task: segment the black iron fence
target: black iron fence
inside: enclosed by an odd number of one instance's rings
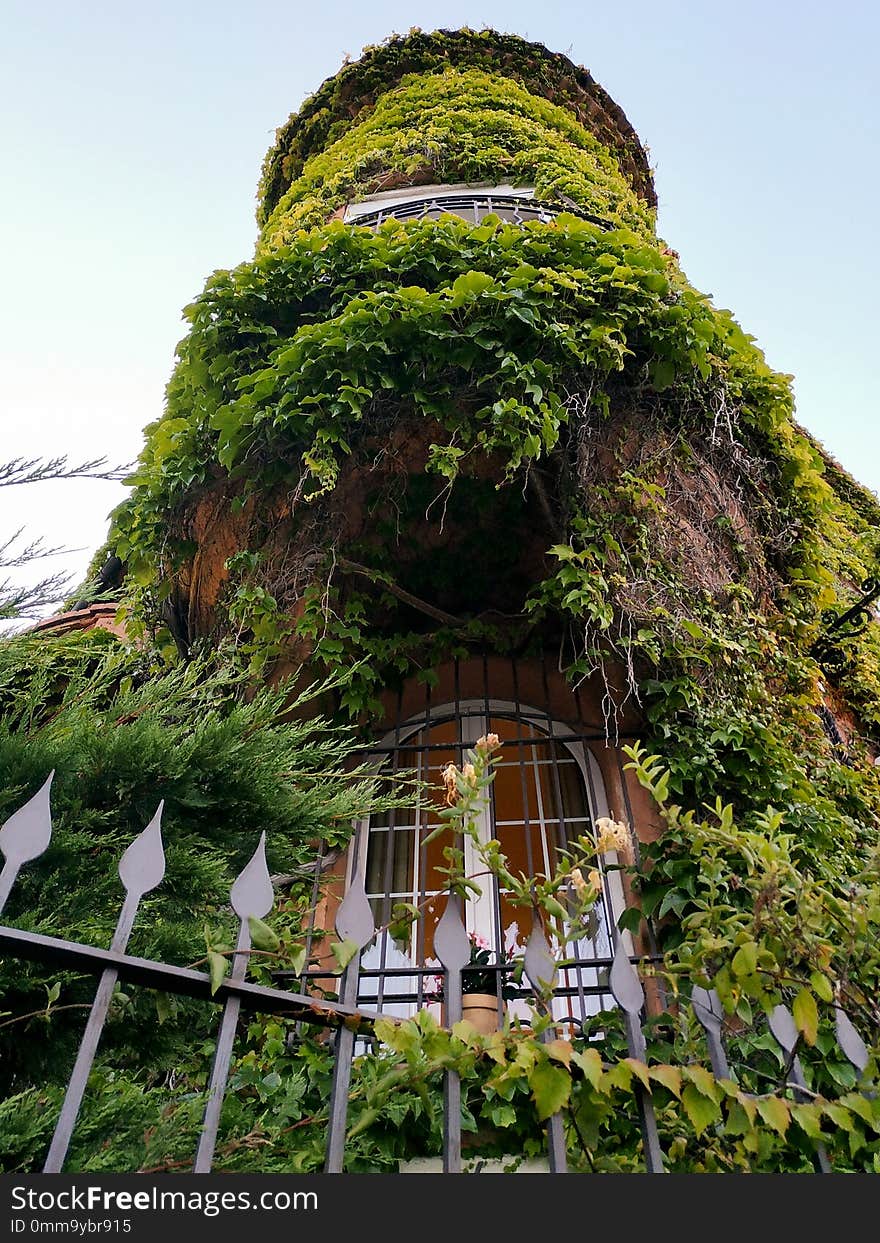
[[[0,954],[97,976],[98,984],[43,1169],[47,1173],[63,1169],[116,984],[123,982],[216,1003],[221,1012],[202,1126],[193,1162],[193,1172],[210,1172],[239,1022],[242,1013],[267,1014],[335,1030],[333,1076],[326,1144],[325,1173],[342,1172],[344,1164],[352,1064],[358,1037],[372,1037],[380,1013],[356,1007],[363,952],[377,934],[374,916],[362,879],[354,877],[335,915],[336,933],[357,948],[338,981],[338,1001],[247,981],[251,918],[261,920],[273,907],[273,888],[266,863],[264,835],[231,889],[230,902],[240,924],[231,969],[215,990],[207,973],[127,954],[127,946],[143,897],[161,884],[165,869],[160,804],[153,819],[125,851],[117,867],[124,894],[116,927],[108,950],[0,924]],[[22,867],[43,855],[51,841],[50,775],[41,790],[0,828],[0,850],[5,860],[0,876],[0,914]],[[442,968],[446,1025],[451,1027],[462,1018],[462,975],[471,962],[472,945],[457,897],[450,896],[434,933],[434,950]],[[630,954],[619,933],[608,966],[607,990],[623,1015],[629,1056],[645,1062],[645,991],[637,968],[645,959]],[[724,1016],[715,992],[693,987],[690,1003],[705,1035],[708,1058],[716,1078],[731,1078],[722,1035]],[[535,923],[524,952],[524,975],[539,999],[557,989],[560,965],[539,923]],[[799,1100],[809,1096],[797,1053],[798,1033],[790,1010],[779,1005],[770,1017],[769,1028],[785,1059],[784,1086]],[[447,1069],[444,1086],[443,1171],[451,1174],[462,1171],[461,1085],[455,1070]],[[646,1171],[656,1174],[665,1169],[651,1095],[645,1087],[636,1085],[636,1098]],[[836,1010],[836,1038],[845,1057],[861,1074],[869,1062],[866,1046],[843,1011]],[[546,1123],[547,1158],[551,1172],[567,1172],[563,1117],[557,1112]],[[815,1170],[830,1173],[829,1156],[820,1142],[815,1144]]]

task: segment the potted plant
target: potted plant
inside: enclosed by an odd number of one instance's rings
[[[499,997],[506,1001],[517,994],[506,983],[506,972],[496,969],[501,965],[511,962],[513,956],[511,951],[499,952],[492,950],[487,941],[478,934],[471,931],[469,937],[471,945],[469,965],[463,968],[461,977],[462,997],[462,1017],[467,1020],[482,1034],[489,1034],[499,1028]],[[431,987],[425,992],[428,1000],[443,1001],[443,976],[435,976]]]

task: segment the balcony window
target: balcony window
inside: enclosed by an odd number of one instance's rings
[[[534,196],[534,190],[501,185],[492,187],[446,186],[421,186],[369,196],[360,202],[349,204],[343,218],[345,223],[375,228],[388,219],[407,220],[438,219],[445,214],[454,215],[476,225],[491,214],[511,223],[524,224],[534,221],[550,224],[560,212],[569,212],[607,228],[607,222],[581,211],[576,204],[539,201]]]
[[[384,933],[363,953],[359,1001],[403,1017],[430,1003],[432,977],[438,969],[433,948],[434,929],[444,908],[444,835],[424,841],[437,826],[444,766],[462,761],[463,751],[484,734],[496,732],[502,743],[490,800],[478,823],[481,840],[498,839],[514,874],[545,876],[554,873],[577,836],[589,831],[597,818],[609,814],[600,771],[588,748],[571,730],[524,706],[496,701],[473,701],[439,707],[396,730],[388,767],[414,770],[433,792],[419,804],[375,817],[360,825],[349,868],[361,873],[377,926],[386,925],[395,902],[423,905],[433,896],[437,900],[413,926],[408,945],[402,946]],[[603,871],[603,892],[580,936],[564,945],[557,943],[557,957],[575,961],[560,971],[554,1010],[557,1017],[580,1019],[614,1005],[607,991],[607,963],[614,949],[609,926],[623,908],[624,898],[618,871]],[[465,865],[482,890],[466,902],[465,920],[468,930],[493,950],[520,955],[530,932],[530,911],[514,905],[493,877],[488,877],[472,842],[465,840]],[[525,1018],[530,1012],[525,999],[509,1001],[508,1010]]]

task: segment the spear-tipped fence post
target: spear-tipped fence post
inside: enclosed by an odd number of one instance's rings
[[[351,942],[357,949],[344,969],[340,989],[340,1003],[346,1007],[354,1008],[357,1002],[361,952],[374,937],[376,930],[374,916],[367,897],[362,876],[358,873],[353,879],[336,914],[335,929],[341,940]],[[341,1173],[343,1169],[352,1061],[356,1032],[344,1024],[335,1032],[334,1063],[324,1173]]]
[[[799,1034],[791,1011],[783,1005],[777,1005],[768,1017],[768,1025],[773,1036],[787,1059],[788,1077],[793,1087],[793,1094],[800,1103],[810,1100],[801,1064],[796,1052],[799,1039]],[[825,1147],[822,1142],[816,1142],[815,1146],[814,1165],[817,1172],[825,1174],[832,1173],[832,1167]]]
[[[116,968],[108,968],[102,973],[43,1169],[43,1173],[58,1173],[62,1170],[103,1029],[118,976]],[[161,817],[164,803],[160,802],[154,817],[124,853],[118,865],[119,875],[126,892],[110,948],[112,952],[124,954],[141,899],[160,884],[165,872],[165,859],[161,836]]]
[[[252,857],[232,886],[230,895],[231,903],[240,923],[230,976],[235,981],[243,980],[247,972],[248,954],[251,944],[249,918],[261,919],[271,911],[275,899],[266,861],[264,832]],[[212,1165],[221,1111],[227,1083],[240,1008],[240,997],[230,996],[226,1000],[219,1030],[202,1129],[193,1168],[193,1173],[209,1173]]]
[[[624,1012],[629,1056],[645,1062],[646,1054],[646,1044],[640,1021],[640,1014],[644,1004],[644,993],[640,979],[627,954],[622,937],[618,937],[614,957],[609,975],[609,986],[613,996]],[[641,1083],[635,1086],[635,1093],[643,1139],[646,1167],[649,1173],[665,1173],[662,1151],[660,1146],[653,1103],[645,1087]]]
[[[5,822],[0,831],[0,852],[4,857],[4,862],[0,875],[0,913],[3,909],[21,866],[41,856],[49,846],[52,830],[50,804],[50,791],[54,774],[53,770],[37,793]]]
[[[717,993],[714,989],[707,989],[694,985],[691,991],[691,1003],[696,1017],[704,1030],[712,1071],[716,1078],[730,1078],[730,1070],[720,1031],[724,1020],[723,1008]]]
[[[867,1047],[847,1015],[841,1007],[835,1006],[835,1027],[838,1044],[844,1054],[860,1075],[864,1073],[869,1059]]]
[[[546,936],[540,916],[534,912],[532,929],[524,955],[524,971],[539,999],[552,994],[557,982],[557,964]],[[547,1131],[548,1160],[551,1173],[567,1173],[567,1161],[564,1132],[561,1112],[557,1111],[547,1119]],[[553,1028],[548,1028],[541,1036],[542,1043],[549,1044],[554,1038]],[[552,1018],[552,1004],[549,1013]]]

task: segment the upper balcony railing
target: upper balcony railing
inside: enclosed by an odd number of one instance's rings
[[[375,229],[387,219],[401,220],[438,219],[445,214],[454,215],[476,225],[491,214],[505,221],[516,224],[526,224],[531,222],[550,223],[561,213],[571,213],[606,230],[610,227],[609,222],[584,211],[575,205],[538,200],[525,194],[512,191],[485,189],[463,189],[459,192],[442,191],[416,196],[382,198],[382,202],[370,210],[369,202],[350,205],[344,217],[346,223]]]

